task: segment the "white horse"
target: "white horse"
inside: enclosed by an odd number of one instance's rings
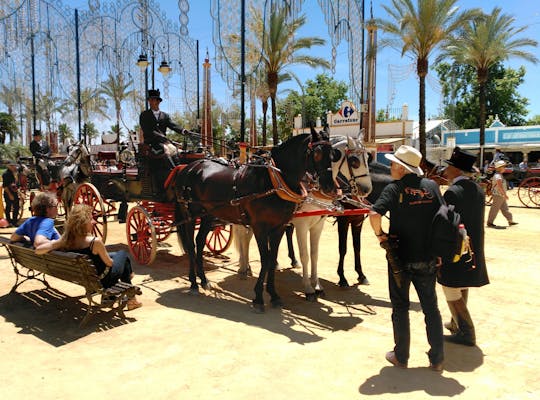
[[[345,183],[349,186],[349,191],[359,197],[365,197],[370,193],[372,188],[369,174],[367,153],[360,140],[347,137],[332,137],[331,141],[333,146],[332,171],[334,179]],[[319,243],[327,215],[321,215],[294,217],[291,222],[296,229],[297,240],[303,272],[303,281],[304,291],[307,300],[314,301],[324,290],[318,278],[317,270]],[[251,275],[251,268],[249,264],[249,242],[253,234],[249,229],[243,226],[233,226],[233,235],[236,248],[239,254],[239,273],[241,277]],[[326,210],[330,213],[338,209],[331,198],[325,198],[317,191],[311,191],[306,201],[300,207],[296,213]],[[311,269],[308,268],[311,260]]]

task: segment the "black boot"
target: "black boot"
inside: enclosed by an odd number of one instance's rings
[[[456,314],[453,319],[457,320],[458,331],[451,335],[445,335],[444,337],[446,341],[453,343],[469,346],[475,346],[476,343],[475,330],[470,314],[463,298],[456,301],[448,302],[451,312]]]

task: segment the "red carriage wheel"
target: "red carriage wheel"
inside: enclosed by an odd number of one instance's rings
[[[126,234],[130,252],[134,259],[140,264],[147,265],[153,262],[156,256],[157,248],[157,242],[155,228],[148,212],[142,206],[135,206],[129,211],[126,222]]]
[[[205,243],[207,249],[215,255],[221,254],[227,250],[230,246],[232,242],[233,237],[232,228],[232,224],[226,225],[220,224],[218,225],[216,224],[213,229],[209,232]],[[195,236],[199,228],[200,218],[197,218],[195,222]]]
[[[533,201],[538,195],[536,194],[539,189],[540,191],[540,178],[536,177],[529,177],[521,182],[518,188],[518,197],[523,205],[527,207],[535,207],[535,202]]]
[[[101,238],[104,243],[106,241],[107,233],[107,221],[104,203],[99,192],[94,185],[87,183],[82,183],[77,189],[74,196],[73,204],[85,204],[91,207],[94,220],[96,221],[93,228],[93,234]]]
[[[232,242],[233,235],[232,230],[232,225],[216,225],[213,230],[211,230],[207,237],[206,242],[206,246],[214,255],[221,254],[227,250],[230,246]]]
[[[531,206],[532,207],[540,207],[540,177],[532,177],[528,179],[528,194]]]

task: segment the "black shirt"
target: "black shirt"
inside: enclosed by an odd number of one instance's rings
[[[428,237],[433,218],[443,201],[438,185],[432,180],[419,177],[414,174],[407,174],[401,179],[387,185],[372,208],[378,214],[383,215],[390,211],[390,221],[389,234],[397,237],[399,241],[399,256],[404,263],[429,261],[431,257],[428,250]]]

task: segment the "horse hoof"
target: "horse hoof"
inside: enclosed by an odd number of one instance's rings
[[[203,284],[201,284],[201,285],[204,290],[209,290],[213,289],[213,284],[212,286],[211,282],[207,282]]]
[[[247,280],[247,276],[248,276],[247,272],[244,271],[240,272],[240,271],[237,273],[240,280]]]
[[[266,313],[265,312],[265,308],[264,304],[263,304],[252,302],[252,309],[255,313],[260,314]]]
[[[281,308],[283,307],[283,303],[280,298],[275,298],[277,299],[271,300],[271,303],[273,308]]]
[[[316,302],[317,300],[317,294],[315,293],[306,293],[306,300],[309,302]]]
[[[318,289],[320,290],[316,290],[315,293],[317,297],[325,298],[325,292],[326,291]]]
[[[199,295],[200,293],[198,288],[190,288],[189,293],[191,295]]]
[[[370,283],[366,276],[362,277],[364,278],[359,278],[358,281],[360,285],[370,285]]]
[[[291,263],[291,267],[294,268],[299,268],[300,266],[299,262],[295,259],[296,260],[292,260]]]
[[[344,280],[340,280],[338,284],[340,288],[347,288],[351,286],[349,285],[347,280],[345,278]]]

